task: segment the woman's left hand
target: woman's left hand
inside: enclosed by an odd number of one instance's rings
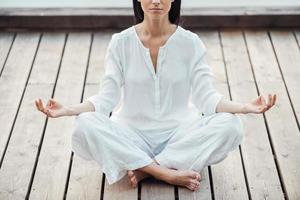
[[[258,114],[266,112],[268,110],[275,104],[276,100],[276,94],[273,95],[269,94],[268,97],[268,103],[266,103],[266,101],[262,95],[261,94],[258,98],[251,102],[244,105],[244,110],[243,108],[245,114],[248,113],[254,113]]]

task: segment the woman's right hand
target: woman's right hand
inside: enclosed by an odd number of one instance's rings
[[[45,114],[49,117],[55,118],[63,116],[67,116],[66,115],[67,110],[66,109],[63,105],[51,98],[48,102],[45,108],[43,105],[43,103],[41,99],[35,100],[35,104],[38,110],[44,113]]]

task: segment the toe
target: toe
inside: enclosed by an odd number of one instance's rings
[[[191,179],[190,182],[196,185],[200,185],[200,182],[199,181],[195,179]]]
[[[129,179],[133,182],[134,182],[136,178],[134,177],[136,176],[133,176]]]
[[[192,185],[193,184],[188,184],[186,187],[191,190],[193,191],[194,189]]]
[[[195,190],[197,190],[200,186],[200,184],[196,184],[195,186]]]
[[[195,182],[195,187],[197,190],[200,186],[200,183],[198,182],[196,184]]]
[[[195,179],[191,179],[190,182],[190,186],[191,184],[194,190],[195,190],[200,186],[200,182],[199,181]]]
[[[191,184],[194,189],[198,187],[198,184],[196,183],[191,183]]]
[[[136,182],[136,178],[134,176],[130,178],[130,179],[132,186],[135,186]]]
[[[130,184],[134,189],[134,184],[130,179]]]
[[[129,170],[127,173],[129,177],[132,177],[134,174],[132,170]]]
[[[198,181],[202,180],[201,179],[201,175],[199,174],[197,178]]]
[[[200,178],[200,174],[196,172],[192,172],[191,175],[191,177],[198,180]]]
[[[194,177],[197,181],[200,181],[201,179],[201,175],[198,173],[196,173]]]

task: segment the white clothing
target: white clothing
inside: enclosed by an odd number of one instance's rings
[[[213,75],[205,60],[206,49],[198,35],[179,26],[163,46],[159,48],[156,74],[150,56],[150,50],[144,46],[138,36],[134,26],[132,26],[119,33],[114,33],[108,46],[105,58],[105,73],[102,79],[99,93],[86,99],[95,106],[95,112],[82,113],[76,117],[75,128],[72,139],[72,148],[75,153],[86,159],[92,159],[98,162],[106,176],[109,184],[116,182],[125,175],[127,170],[133,170],[150,164],[154,158],[161,164],[171,168],[184,169],[192,168],[199,171],[205,166],[224,159],[228,152],[236,148],[241,141],[242,135],[241,122],[237,116],[229,113],[216,113],[216,106],[223,96],[214,89],[212,82]],[[113,116],[108,118],[111,111]],[[200,112],[204,113],[203,117]]]
[[[109,184],[113,184],[125,176],[128,170],[134,170],[148,165],[152,163],[154,159],[161,165],[169,168],[180,169],[189,169],[200,172],[204,168],[209,165],[217,163],[225,159],[229,152],[235,149],[242,141],[244,133],[244,128],[240,119],[237,115],[225,112],[217,113],[207,116],[199,116],[193,120],[185,122],[171,132],[168,139],[154,148],[148,143],[140,132],[132,127],[117,123],[101,113],[97,112],[84,112],[75,117],[75,127],[72,137],[72,149],[74,153],[87,160],[95,160],[101,167]],[[152,139],[155,141],[159,137],[159,133],[155,133]]]
[[[217,104],[223,96],[214,89],[212,82],[213,75],[205,60],[205,56],[206,48],[197,34],[178,26],[175,32],[171,35],[163,46],[159,48],[157,59],[157,72],[155,73],[150,54],[150,50],[144,46],[139,37],[134,26],[132,26],[118,33],[113,34],[110,42],[108,46],[105,58],[105,73],[102,79],[99,93],[86,99],[94,104],[96,112],[102,113],[107,116],[112,112],[111,120],[132,126],[138,129],[147,135],[154,132],[163,132],[167,135],[182,122],[192,120],[199,116],[201,111],[206,115],[215,113]]]

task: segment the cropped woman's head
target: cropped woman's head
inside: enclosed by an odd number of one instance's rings
[[[162,17],[164,15],[168,15],[168,16],[170,23],[178,25],[179,23],[180,18],[181,0],[133,0],[133,6],[135,18],[135,22],[136,24],[142,22],[144,19],[144,15],[148,16],[153,19],[158,19]]]

